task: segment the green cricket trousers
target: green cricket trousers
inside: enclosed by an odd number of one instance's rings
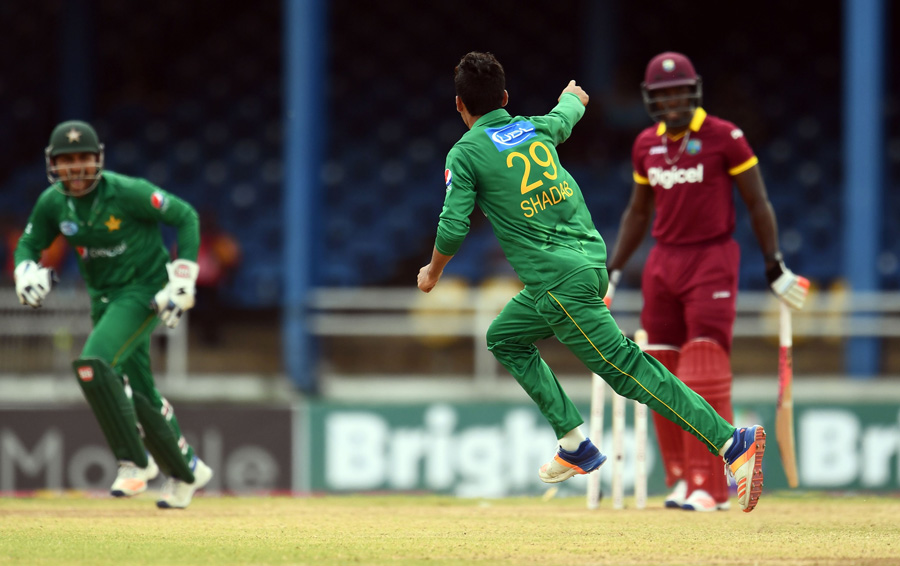
[[[151,334],[159,322],[155,312],[150,307],[150,303],[158,289],[133,286],[108,295],[91,298],[91,314],[93,329],[86,342],[82,352],[82,358],[99,358],[107,362],[119,377],[127,376],[129,386],[149,400],[151,405],[165,415],[176,437],[181,438],[181,431],[173,410],[157,389],[151,370],[150,349]],[[189,462],[193,455],[193,448],[186,446],[185,460]]]
[[[644,404],[698,438],[714,455],[732,437],[735,427],[726,421],[699,395],[686,386],[653,357],[643,353],[635,343],[623,335],[602,299],[608,284],[607,270],[591,268],[575,273],[536,299],[524,290],[511,299],[490,326],[487,335],[487,346],[497,359],[515,378],[536,404],[559,438],[584,422],[579,412],[567,395],[553,372],[540,356],[534,342],[553,335],[582,361],[588,369],[601,376],[617,394]]]

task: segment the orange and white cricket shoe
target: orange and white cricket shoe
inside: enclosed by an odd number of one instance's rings
[[[761,424],[735,430],[732,444],[726,452],[724,458],[726,465],[726,475],[734,479],[737,488],[738,500],[742,511],[749,512],[753,510],[757,504],[763,488],[763,481],[762,464],[766,443],[766,434]]]
[[[539,471],[540,479],[546,483],[556,483],[564,481],[577,474],[588,474],[599,468],[607,459],[589,439],[585,439],[573,453],[560,447],[553,459],[543,465]]]
[[[152,457],[148,453],[148,464],[146,468],[138,467],[135,463],[128,461],[119,461],[117,476],[110,490],[111,495],[118,497],[128,497],[136,495],[146,491],[149,481],[153,480],[159,474],[159,470],[158,466]]]

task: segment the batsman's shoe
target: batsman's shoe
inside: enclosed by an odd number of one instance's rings
[[[539,471],[540,479],[546,483],[555,483],[564,481],[577,474],[588,474],[599,468],[607,459],[589,439],[585,439],[574,452],[567,451],[560,447],[553,459],[543,465]]]
[[[722,503],[717,503],[713,497],[709,493],[704,490],[699,489],[692,492],[686,499],[681,508],[688,511],[710,512],[713,511],[730,509],[730,502],[726,501]]]
[[[148,464],[146,468],[141,468],[132,462],[128,461],[119,461],[117,476],[110,490],[111,495],[117,497],[128,497],[136,495],[146,491],[149,481],[153,480],[159,474],[159,470],[158,466],[152,457],[148,455]]]
[[[672,491],[666,498],[664,504],[666,508],[681,509],[685,503],[687,496],[687,492],[688,488],[686,480],[681,479],[676,482]]]
[[[757,504],[763,488],[763,481],[762,464],[766,443],[766,434],[762,426],[756,425],[750,427],[737,429],[734,433],[732,444],[724,455],[726,466],[726,475],[734,479],[737,488],[738,500],[742,511],[749,512],[753,510]]]
[[[191,468],[193,472],[195,480],[193,483],[188,483],[175,478],[169,478],[163,486],[157,505],[158,508],[165,509],[175,508],[180,509],[186,508],[190,503],[195,492],[207,485],[213,476],[213,470],[195,455],[191,463]]]

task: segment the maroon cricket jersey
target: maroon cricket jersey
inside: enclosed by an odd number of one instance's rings
[[[707,114],[702,108],[697,108],[687,131],[676,139],[667,139],[665,122],[643,130],[636,139],[632,150],[633,178],[636,183],[650,186],[654,190],[656,214],[652,229],[652,235],[658,243],[674,245],[695,244],[731,236],[735,226],[735,208],[732,189],[733,177],[753,167],[758,161],[740,129],[729,122]]]

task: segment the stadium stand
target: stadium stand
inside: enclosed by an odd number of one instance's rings
[[[512,111],[521,114],[544,113],[570,76],[583,74],[592,59],[585,46],[589,30],[571,26],[548,42],[535,42],[529,33],[515,33],[535,21],[572,21],[571,11],[585,9],[585,0],[541,5],[508,1],[431,3],[402,11],[398,3],[371,4],[361,18],[357,1],[330,1],[323,162],[321,172],[323,250],[316,263],[318,286],[408,285],[429,253],[443,194],[442,172],[445,153],[465,128],[453,108],[451,66],[466,50],[491,48],[508,66]],[[224,11],[211,1],[161,0],[145,11],[107,0],[94,3],[96,127],[109,143],[108,168],[144,176],[218,216],[220,226],[242,241],[245,260],[225,293],[234,304],[253,309],[278,306],[281,286],[282,75],[280,2],[237,4]],[[782,45],[739,34],[715,36],[714,48],[695,36],[665,46],[658,41],[662,21],[676,29],[690,25],[687,2],[654,3],[655,21],[623,30],[612,40],[621,74],[614,85],[595,85],[594,106],[561,153],[581,185],[602,234],[611,245],[630,190],[630,142],[649,121],[634,112],[643,65],[651,54],[670,47],[690,53],[705,81],[706,107],[741,126],[756,150],[780,224],[785,257],[792,268],[826,287],[840,278],[842,196],[840,98],[839,7],[824,7],[814,14],[785,5],[783,17],[765,19],[763,28],[773,37],[792,38]],[[22,218],[45,183],[41,150],[57,117],[56,45],[51,41],[32,50],[24,66],[13,49],[0,51],[0,144],[0,205],[5,213]],[[888,114],[888,188],[880,268],[885,289],[899,288],[900,195],[900,105],[895,77]],[[477,225],[452,271],[476,285],[503,270],[489,259],[493,241],[489,230]],[[59,24],[60,2],[40,2],[30,11],[3,2],[0,15],[17,21],[9,30],[11,44],[25,44],[40,29]],[[739,204],[737,236],[743,248],[741,288],[764,289],[762,265],[745,212]],[[642,21],[642,2],[619,6],[615,11],[622,22]],[[800,18],[809,18],[802,38],[792,30]],[[611,101],[615,94],[628,103],[620,108]],[[168,29],[163,42],[156,30]]]

